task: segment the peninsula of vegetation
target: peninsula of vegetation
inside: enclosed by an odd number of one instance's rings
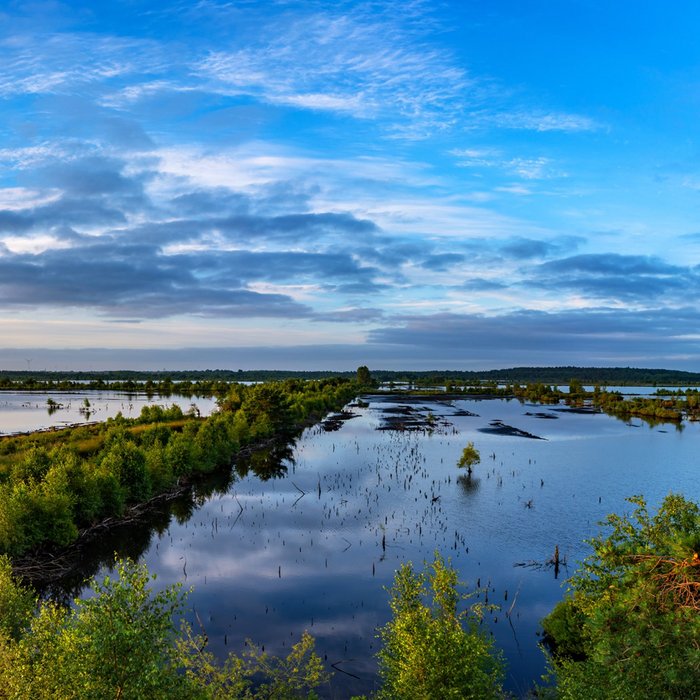
[[[0,440],[0,552],[15,557],[66,546],[111,522],[118,521],[134,507],[185,488],[196,477],[230,465],[239,450],[271,440],[284,440],[304,426],[340,409],[357,394],[361,387],[354,381],[333,378],[319,381],[290,380],[250,386],[235,384],[218,387],[220,410],[208,418],[201,418],[194,414],[184,415],[177,406],[166,409],[156,405],[144,408],[139,418],[130,420],[118,416],[103,423],[28,435],[6,437]]]

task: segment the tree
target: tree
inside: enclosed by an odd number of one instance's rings
[[[150,496],[151,486],[146,466],[144,452],[130,440],[125,432],[119,430],[113,437],[109,439],[108,446],[99,466],[107,472],[116,476],[120,484],[125,491],[127,500],[136,502],[145,500]]]
[[[116,563],[116,576],[92,582],[95,592],[94,597],[76,602],[72,609],[64,609],[50,603],[43,603],[17,643],[5,637],[0,649],[0,693],[3,697],[45,699],[61,697],[77,700],[151,699],[191,698],[185,693],[186,683],[174,663],[174,641],[173,614],[181,609],[182,598],[176,586],[154,594],[149,585],[152,578],[143,566],[127,561]]]
[[[668,495],[655,516],[651,516],[642,497],[628,499],[636,508],[631,515],[609,515],[605,523],[611,532],[590,539],[593,551],[570,582],[567,596],[542,623],[552,651],[550,662],[553,677],[557,684],[557,696],[563,700],[578,698],[665,699],[696,697],[700,683],[700,507],[678,495]]]
[[[288,434],[292,428],[294,424],[290,409],[289,395],[279,383],[256,384],[248,389],[240,408],[247,418],[250,429],[250,437],[255,438],[262,438],[277,434]]]
[[[372,379],[371,374],[367,366],[358,366],[356,375],[357,383],[363,386],[371,386],[373,382]]]
[[[464,449],[458,461],[457,466],[461,468],[466,468],[469,475],[472,473],[472,467],[480,462],[480,452],[475,448],[474,444],[471,440]]]
[[[576,378],[572,378],[569,382],[569,395],[573,397],[584,393],[584,388],[581,380]]]
[[[383,684],[377,696],[377,700],[415,700],[427,698],[453,698],[483,700],[503,697],[502,687],[503,665],[500,655],[495,652],[493,641],[480,626],[480,608],[476,606],[459,611],[459,602],[466,597],[457,592],[457,573],[437,554],[428,572],[415,573],[410,563],[402,565],[395,575],[390,602],[393,618],[379,631],[383,646],[379,654],[379,671]]]

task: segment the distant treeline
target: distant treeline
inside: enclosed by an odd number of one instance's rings
[[[28,380],[61,382],[66,381],[88,382],[99,381],[109,382],[116,381],[126,381],[143,382],[149,380],[156,382],[167,381],[220,381],[229,382],[252,381],[259,382],[292,379],[318,380],[334,377],[354,378],[357,371],[304,371],[208,369],[206,370],[160,370],[153,371],[123,370],[77,371],[23,370],[0,370],[0,380],[23,381]]]
[[[501,384],[522,384],[535,383],[559,385],[567,385],[574,379],[586,385],[624,385],[631,386],[650,385],[674,385],[678,386],[700,384],[700,373],[675,370],[622,367],[591,367],[562,366],[558,367],[516,367],[504,369],[477,371],[464,371],[440,370],[420,372],[409,372],[372,370],[372,377],[378,382],[410,382],[418,384],[426,384],[441,385],[457,383],[494,382]]]
[[[442,385],[454,383],[495,382],[500,383],[538,383],[564,385],[575,379],[588,385],[687,385],[700,384],[700,373],[676,370],[621,367],[592,367],[560,366],[556,367],[517,367],[502,369],[472,371],[458,370],[403,371],[372,369],[371,376],[377,382],[406,382],[424,385]],[[261,382],[291,379],[317,380],[335,377],[356,378],[356,371],[231,370],[223,369],[206,370],[152,371],[118,370],[100,371],[18,371],[0,370],[0,388],[13,388],[18,385],[37,385],[52,382],[72,388],[74,382],[100,387],[109,382],[122,382],[135,387],[149,381],[155,384],[171,382],[188,382],[212,385],[221,382]]]

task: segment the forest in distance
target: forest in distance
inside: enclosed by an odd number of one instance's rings
[[[372,376],[376,382],[402,382],[430,385],[457,383],[467,384],[475,382],[568,384],[572,377],[587,385],[653,386],[658,385],[681,386],[700,385],[700,373],[677,370],[624,367],[593,367],[560,366],[556,367],[520,367],[486,370],[444,370],[412,371],[372,369]],[[332,377],[354,378],[356,371],[317,371],[218,369],[198,370],[110,370],[88,371],[28,370],[0,369],[0,387],[42,385],[51,382],[71,386],[71,382],[94,382],[98,388],[101,382],[158,382],[219,382],[277,381],[287,379],[300,379],[317,380]]]
[[[186,595],[177,588],[155,591],[146,568],[129,561],[115,561],[113,575],[94,584],[96,596],[65,608],[37,598],[28,577],[20,574],[56,560],[61,553],[121,519],[138,516],[139,507],[187,488],[216,470],[230,471],[234,455],[286,438],[334,413],[342,421],[344,407],[385,381],[401,381],[361,367],[349,376],[320,379],[292,378],[249,385],[218,377],[114,377],[119,382],[151,381],[155,392],[166,382],[172,393],[196,386],[218,396],[219,410],[206,419],[173,407],[145,407],[137,419],[112,418],[104,423],[0,439],[0,697],[17,698],[267,698],[316,697],[333,686],[309,635],[304,635],[285,658],[275,658],[254,647],[219,661],[207,650],[206,641],[178,620]],[[653,514],[640,496],[632,499],[633,514],[611,514],[592,543],[592,554],[572,577],[568,594],[542,622],[548,641],[549,677],[531,696],[545,698],[688,698],[700,682],[700,507],[679,495],[670,495]],[[398,569],[389,597],[392,619],[379,632],[381,646],[378,656],[380,685],[375,698],[505,698],[502,657],[481,623],[485,611],[482,603],[465,601],[454,571],[438,552],[421,572],[408,564]],[[687,390],[672,398],[622,399],[613,392],[583,390],[592,376],[564,367],[566,393],[537,380],[504,395],[545,405],[566,401],[570,407],[591,407],[628,417],[634,415],[671,422],[688,417],[697,406],[697,392]],[[31,374],[36,384],[60,380]],[[476,464],[481,456],[472,450],[468,464]],[[28,378],[6,378],[11,386]],[[427,387],[435,380],[428,374],[423,378]],[[624,384],[620,374],[609,381]],[[460,380],[443,377],[453,386]]]

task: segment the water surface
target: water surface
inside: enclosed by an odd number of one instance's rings
[[[522,694],[544,672],[544,659],[538,647],[538,622],[562,595],[562,581],[588,551],[582,541],[598,531],[597,524],[607,513],[631,510],[624,498],[643,493],[654,508],[668,492],[679,492],[697,501],[700,497],[697,462],[698,424],[688,424],[681,431],[670,425],[650,428],[637,419],[627,423],[602,414],[578,414],[561,407],[527,405],[514,400],[412,400],[412,408],[435,417],[434,432],[379,431],[388,410],[404,404],[408,399],[376,396],[337,432],[324,432],[318,427],[306,431],[277,470],[259,464],[260,477],[240,464],[241,477],[197,507],[191,516],[164,517],[159,534],[153,535],[143,558],[162,584],[181,582],[195,587],[189,599],[216,652],[239,651],[247,637],[274,653],[284,654],[306,628],[316,637],[319,653],[338,670],[328,697],[348,697],[354,692],[370,692],[375,686],[376,629],[388,620],[387,592],[396,569],[406,560],[420,566],[438,551],[450,559],[469,590],[479,585],[501,609],[486,620],[508,660],[508,688]],[[472,439],[483,456],[469,479],[455,467],[463,446]],[[482,432],[498,421],[544,439],[532,439]],[[569,565],[556,581],[548,562],[557,546]]]
[[[16,391],[0,391],[0,435],[12,434],[65,427],[70,425],[104,421],[120,412],[127,418],[138,417],[143,406],[155,404],[167,407],[177,404],[186,413],[193,404],[202,415],[209,415],[216,406],[216,402],[213,398],[148,395],[144,393],[131,393],[109,390],[83,390],[47,392],[41,391]],[[59,407],[51,408],[47,399],[54,401]],[[89,405],[84,404],[87,398]]]

